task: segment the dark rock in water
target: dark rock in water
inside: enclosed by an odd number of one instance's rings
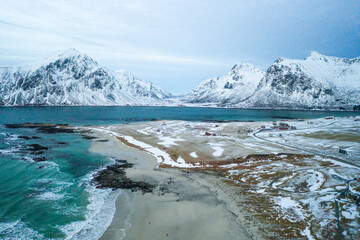
[[[5,124],[5,127],[10,128],[16,129],[19,128],[32,128],[37,129],[37,131],[44,133],[52,134],[59,133],[74,133],[74,131],[73,129],[68,127],[68,124],[54,124],[34,123],[23,123],[21,124]]]
[[[40,132],[49,134],[64,133],[74,133],[74,130],[70,128],[65,127],[61,125],[57,125],[53,126],[45,126],[37,127],[37,130]]]
[[[19,140],[20,139],[30,140],[32,138],[28,136],[18,136]]]
[[[92,178],[92,183],[96,185],[97,188],[106,188],[119,189],[117,188],[125,189],[129,189],[132,191],[141,191],[144,193],[152,192],[154,186],[148,183],[141,181],[133,181],[126,177],[125,169],[133,166],[134,165],[125,161],[121,164],[115,164],[107,167],[107,168],[100,171],[95,174],[93,180]]]
[[[44,153],[44,150],[47,150],[51,148],[47,147],[37,144],[30,144],[23,150],[29,151],[33,154],[36,155],[40,155]]]
[[[92,131],[90,130],[81,130],[80,132],[81,134],[92,133]]]
[[[58,142],[58,144],[63,145],[67,144],[65,143],[67,142]]]
[[[36,136],[19,136],[18,138],[27,140],[34,139],[40,139],[40,137]]]
[[[4,124],[6,128],[10,128],[14,129],[19,128],[23,128],[22,124]]]
[[[82,139],[92,140],[93,139],[97,139],[98,137],[86,135],[81,136],[84,138]]]
[[[27,146],[27,150],[31,151],[35,151],[33,152],[43,150],[48,150],[49,148],[50,147],[45,147],[41,145],[37,144],[30,144]]]
[[[35,151],[37,152],[33,152],[33,154],[38,155],[40,155],[44,153],[44,151]]]
[[[44,157],[36,157],[38,158],[34,158],[32,159],[36,162],[40,162],[48,160]]]
[[[110,140],[104,139],[99,139],[101,140],[96,140],[96,142],[108,142]]]
[[[39,166],[39,170],[40,169],[44,168],[44,165],[40,165],[42,166]]]

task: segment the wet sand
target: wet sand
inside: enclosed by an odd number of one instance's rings
[[[127,176],[134,180],[139,180],[148,182],[157,186],[153,193],[147,193],[143,195],[140,191],[133,193],[127,190],[125,194],[120,195],[116,202],[117,209],[112,222],[100,239],[121,239],[124,235],[124,228],[126,235],[124,239],[252,239],[247,232],[239,223],[237,218],[227,209],[225,203],[218,200],[212,191],[195,181],[188,178],[186,171],[175,169],[159,169],[155,168],[157,163],[156,159],[145,152],[126,146],[117,139],[105,133],[96,131],[96,135],[102,139],[109,140],[106,142],[95,142],[91,150],[103,154],[120,159],[124,159],[131,163],[135,163],[134,167],[126,170]],[[124,209],[124,201],[130,201],[132,206]],[[129,206],[128,202],[125,206]]]

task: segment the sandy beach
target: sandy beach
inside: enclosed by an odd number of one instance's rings
[[[164,121],[92,127],[93,134],[106,141],[95,141],[91,150],[118,159],[123,159],[135,165],[131,168],[126,169],[126,176],[135,181],[144,181],[155,186],[151,193],[133,192],[126,190],[126,194],[121,194],[116,202],[116,212],[112,222],[100,239],[193,239],[298,239],[335,238],[347,236],[356,240],[358,221],[354,217],[359,215],[356,200],[360,189],[356,181],[351,183],[351,190],[347,189],[342,179],[350,179],[357,175],[360,169],[356,160],[360,150],[357,134],[360,125],[352,118],[333,118],[308,121],[288,120],[282,122],[289,125],[289,131],[284,131],[273,128],[274,122],[245,122],[211,123],[172,121]],[[347,150],[347,155],[337,153],[339,147]],[[131,208],[124,209],[124,201],[131,202]],[[322,139],[318,139],[318,132],[327,132],[327,135],[321,134]]]
[[[160,169],[156,168],[157,160],[152,156],[142,151],[126,146],[121,142],[115,138],[110,136],[106,133],[95,131],[97,137],[108,140],[107,142],[95,142],[92,148],[92,151],[118,158],[125,159],[129,162],[135,164],[134,168],[127,169],[127,176],[135,180],[144,180],[157,185],[159,187],[152,193],[145,193],[127,191],[127,196],[121,195],[116,202],[116,212],[111,224],[100,239],[119,239],[125,236],[125,239],[250,239],[250,235],[238,222],[235,216],[228,211],[224,202],[219,201],[211,191],[197,182],[188,178],[183,170],[173,169]],[[128,201],[132,202],[132,209],[124,209],[123,201]],[[128,222],[123,220],[128,218]]]

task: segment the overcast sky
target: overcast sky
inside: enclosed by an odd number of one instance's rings
[[[118,0],[59,0],[55,1],[17,0],[0,0],[0,66],[27,62],[41,58],[54,51],[75,48],[113,70],[125,69],[141,79],[151,81],[174,93],[188,92],[201,81],[211,77],[223,75],[236,63],[249,62],[264,70],[277,58],[281,56],[289,58],[304,58],[313,50],[328,55],[350,58],[360,56],[360,0],[326,0],[322,1],[312,0],[261,0],[257,1],[227,0]]]

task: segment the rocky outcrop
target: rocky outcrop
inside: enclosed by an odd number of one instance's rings
[[[152,192],[154,186],[148,183],[141,181],[134,181],[126,177],[125,169],[133,167],[133,165],[124,160],[118,160],[116,164],[109,166],[102,170],[101,170],[95,174],[91,182],[98,188],[124,189],[128,189],[132,191],[140,191],[144,193]]]

